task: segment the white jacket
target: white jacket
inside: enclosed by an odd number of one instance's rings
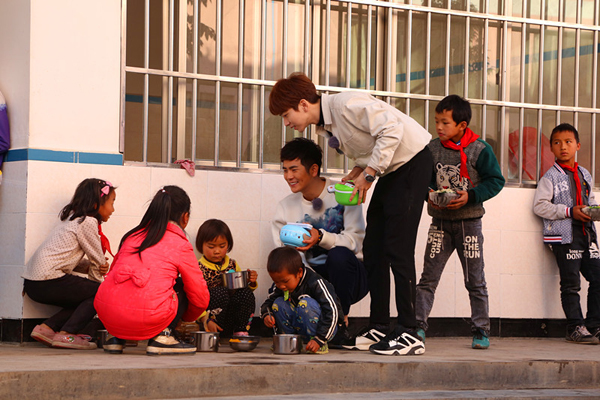
[[[275,245],[282,246],[279,235],[282,227],[289,222],[309,223],[322,232],[324,236],[318,246],[328,250],[337,246],[345,247],[354,252],[358,259],[362,261],[362,244],[365,234],[365,222],[361,206],[341,206],[335,200],[335,194],[327,192],[327,187],[333,183],[326,177],[324,188],[319,197],[323,202],[323,207],[318,211],[313,208],[312,202],[305,199],[301,193],[292,193],[279,202],[271,225],[273,238]]]
[[[340,149],[358,165],[364,169],[368,166],[376,170],[378,175],[385,175],[397,169],[426,147],[432,137],[422,126],[413,119],[392,106],[376,98],[365,92],[344,92],[333,95],[322,94],[321,103],[325,127],[317,127],[317,133],[328,138],[327,130],[340,140]]]

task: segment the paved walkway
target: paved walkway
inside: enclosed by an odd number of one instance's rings
[[[580,397],[600,396],[600,346],[570,344],[560,339],[532,339],[492,338],[492,346],[487,350],[471,350],[469,338],[428,338],[425,355],[407,357],[374,355],[367,352],[332,350],[326,355],[274,355],[270,350],[270,339],[264,337],[256,350],[248,353],[234,353],[224,341],[218,353],[199,353],[189,356],[146,356],[144,342],[137,347],[128,347],[123,355],[110,355],[101,350],[87,351],[52,349],[36,344],[0,344],[0,399],[54,399],[194,398],[224,396],[255,396],[296,395],[289,398],[296,399],[301,394],[375,393],[380,392],[403,393],[411,398],[422,398],[423,391],[468,391],[472,393],[503,390],[524,391],[535,389],[583,390]]]

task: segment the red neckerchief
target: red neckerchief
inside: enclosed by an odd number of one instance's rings
[[[460,144],[457,144],[450,140],[441,141],[441,144],[445,147],[454,150],[460,151],[461,164],[460,167],[460,175],[461,179],[466,178],[471,182],[467,167],[467,157],[464,151],[466,147],[477,140],[480,137],[467,127],[463,136],[460,141]]]
[[[101,228],[101,224],[98,224],[98,232],[100,237],[102,250],[104,254],[105,254],[107,250],[111,256],[115,257],[111,250],[110,245],[110,243],[108,239],[103,233]]]
[[[568,171],[573,173],[576,189],[576,205],[583,205],[583,203],[581,195],[581,184],[578,171],[578,164],[579,163],[575,162],[573,167],[572,167],[558,163],[564,169]]]

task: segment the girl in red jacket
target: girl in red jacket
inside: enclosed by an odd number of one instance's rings
[[[193,249],[184,232],[190,217],[190,199],[184,190],[176,186],[166,186],[156,193],[140,224],[124,235],[118,252],[109,272],[100,286],[94,304],[99,317],[110,334],[103,348],[108,353],[121,354],[126,340],[148,340],[147,355],[194,353],[196,347],[179,341],[170,334],[180,321],[194,322],[208,306],[209,294],[206,283],[198,266]]]

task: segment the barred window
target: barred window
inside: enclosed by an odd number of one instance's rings
[[[343,173],[353,166],[348,160],[327,148],[311,128],[301,134],[285,127],[281,118],[268,112],[268,96],[275,81],[297,70],[306,73],[322,92],[335,93],[344,90],[365,90],[412,116],[435,136],[434,108],[445,95],[458,94],[470,100],[474,114],[469,127],[492,145],[509,185],[534,185],[553,161],[548,139],[553,126],[566,121],[578,128],[582,144],[577,160],[596,176],[600,169],[596,156],[600,126],[598,65],[599,61],[600,0],[409,0],[392,2],[371,0],[317,0],[313,2],[292,0],[123,0],[122,101],[121,148],[127,163],[168,164],[178,159],[193,159],[197,165],[218,168],[279,169],[279,148],[294,136],[303,135],[319,140],[326,153],[324,172]]]

